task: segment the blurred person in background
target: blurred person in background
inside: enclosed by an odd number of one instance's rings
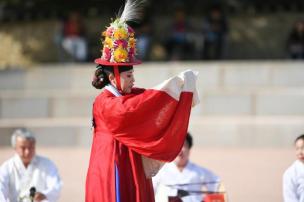
[[[144,61],[149,60],[150,51],[151,47],[152,37],[152,28],[151,24],[152,24],[150,17],[146,16],[143,21],[136,30],[137,35],[136,46],[138,54],[137,56],[139,59]]]
[[[63,47],[62,43],[63,41],[63,24],[64,20],[62,19],[58,19],[55,23],[54,27],[53,40],[54,44],[56,48],[56,50],[57,62],[61,62],[59,63],[65,62],[67,56],[65,55],[67,54]],[[71,57],[70,55],[69,57]]]
[[[286,170],[283,176],[283,192],[284,202],[304,202],[304,134],[303,134],[296,138],[295,143],[296,156],[297,160]]]
[[[80,14],[77,12],[71,12],[68,17],[66,21],[63,24],[62,32],[63,32],[62,46],[65,51],[71,56],[74,61],[79,62],[84,62],[87,60],[88,50],[87,44],[87,40],[85,36],[86,32],[84,24]]]
[[[226,41],[228,30],[228,25],[227,20],[221,9],[220,5],[215,5],[210,9],[209,13],[204,21],[203,26],[204,43],[203,48],[202,55],[202,59],[209,60],[215,60],[222,59],[224,55],[225,45],[226,47]]]
[[[290,58],[295,59],[304,59],[304,20],[298,20],[295,24],[290,33],[288,37],[287,44],[287,50]]]
[[[165,46],[169,60],[181,60],[188,59],[192,57],[193,57],[193,44],[192,44],[190,39],[189,38],[189,34],[192,28],[186,16],[186,14],[183,8],[177,8],[175,12],[174,18],[171,26],[169,32],[170,33],[165,42]]]
[[[204,195],[201,193],[197,193],[204,189],[208,192],[218,192],[220,187],[220,178],[208,169],[199,166],[193,163],[189,160],[190,152],[193,144],[193,140],[191,134],[187,133],[186,139],[182,148],[179,154],[173,162],[165,164],[163,167],[155,177],[153,177],[153,185],[155,193],[156,202],[168,201],[168,198],[172,198],[172,200],[176,197],[181,198],[181,201],[188,202],[200,202],[204,199]]]
[[[54,163],[50,160],[48,158],[36,155],[36,140],[32,132],[26,129],[16,129],[12,135],[11,140],[11,144],[15,151],[15,155],[3,163],[0,168],[0,200],[6,202],[28,202],[33,201],[38,202],[42,201],[47,202],[55,202],[59,199],[62,183],[57,169]]]

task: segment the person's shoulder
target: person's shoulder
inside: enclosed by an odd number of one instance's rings
[[[174,166],[175,166],[173,162],[168,162],[170,163],[165,163],[159,171],[158,174],[161,175],[166,175],[167,173],[171,173],[172,171],[173,168],[174,170]]]
[[[106,102],[110,97],[110,99],[115,97],[115,95],[114,95],[109,91],[106,89],[105,89],[95,97],[94,104],[95,102],[97,103],[101,103]]]
[[[296,160],[294,163],[294,165],[298,168],[303,169],[304,165],[304,163],[299,160]]]
[[[298,160],[297,160],[293,163],[292,167],[293,166],[295,170],[299,173],[304,173],[304,163]]]
[[[12,157],[6,160],[0,165],[0,169],[2,170],[3,169],[9,169],[11,167],[14,160],[14,157]]]
[[[108,90],[104,88],[102,91],[103,92],[101,92],[97,95],[95,99],[103,99],[107,97],[115,97],[115,95]]]
[[[300,162],[297,160],[293,162],[285,171],[283,175],[285,177],[290,177],[295,175],[299,166]]]
[[[167,162],[169,163],[165,163],[165,166],[164,164],[163,168],[168,169],[176,168],[176,164],[173,162]]]
[[[198,165],[192,162],[189,162],[189,169],[193,171],[194,172],[199,173],[197,174],[202,175],[207,176],[205,175],[217,177],[212,171],[204,167]]]
[[[47,157],[38,155],[35,156],[35,157],[38,164],[43,167],[47,169],[56,168],[56,166],[54,162]]]
[[[208,172],[209,170],[208,169],[201,166],[195,163],[189,161],[188,164],[188,168],[192,170],[194,170],[200,172]]]
[[[290,172],[294,170],[298,167],[299,167],[300,162],[297,160],[293,162],[286,170],[286,172]]]
[[[53,164],[53,161],[51,160],[49,160],[51,159],[45,156],[40,155],[36,155],[36,157],[38,160],[39,161],[45,163],[49,163]]]

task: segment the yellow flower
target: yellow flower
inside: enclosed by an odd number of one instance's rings
[[[114,39],[118,40],[121,39],[126,39],[128,36],[127,30],[126,30],[123,28],[119,28],[115,30],[114,33]]]
[[[115,50],[114,53],[114,60],[117,62],[126,62],[128,57],[128,53],[126,49],[120,48],[119,48]]]
[[[106,36],[104,43],[104,45],[108,47],[108,48],[112,48],[113,46],[113,42],[111,38],[107,37]]]
[[[129,41],[129,45],[132,49],[133,47],[134,49],[136,42],[135,38],[130,38]]]

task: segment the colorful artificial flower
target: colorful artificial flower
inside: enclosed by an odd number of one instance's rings
[[[113,37],[115,40],[126,39],[127,39],[128,36],[127,31],[123,28],[119,28],[115,30],[114,29],[114,33]]]
[[[108,27],[105,34],[106,34],[107,37],[112,37],[112,36],[114,29],[113,27]]]
[[[130,37],[134,37],[134,35],[135,31],[129,26],[128,27],[128,32]]]
[[[133,55],[135,54],[135,48],[130,48],[129,51],[130,54]]]
[[[106,36],[104,43],[105,46],[109,48],[113,48],[113,42],[111,38],[107,37]]]
[[[110,60],[111,56],[111,50],[109,48],[105,47],[104,46],[103,53],[102,54],[104,59],[106,60]]]
[[[128,54],[127,50],[122,48],[117,48],[114,52],[114,60],[117,62],[127,62]]]
[[[117,48],[119,47],[124,48],[126,49],[128,44],[126,40],[117,40],[115,41],[114,42],[114,47]]]
[[[130,39],[129,37],[129,46],[132,48],[134,48],[136,44],[136,42],[135,38],[131,37]]]
[[[125,21],[120,21],[122,20],[118,18],[113,22],[111,23],[109,27],[106,28],[106,31],[103,32],[102,35],[104,39],[103,43],[104,47],[102,50],[102,57],[103,59],[113,63],[118,62],[128,62],[132,61],[132,63],[135,59],[135,54],[136,40],[134,36],[135,35],[135,31],[131,27],[127,25]]]
[[[133,62],[134,60],[134,55],[135,51],[134,48],[130,48],[129,51],[128,55],[129,61],[129,62]]]

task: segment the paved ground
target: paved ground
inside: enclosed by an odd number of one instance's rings
[[[287,167],[294,161],[294,152],[292,148],[288,149],[242,149],[236,148],[224,149],[218,148],[208,149],[194,148],[192,152],[192,160],[198,164],[203,165],[212,170],[222,178],[228,192],[230,202],[282,202],[282,174]],[[45,155],[55,161],[60,171],[64,184],[62,195],[60,202],[84,202],[84,197],[85,177],[87,168],[90,150],[87,148],[41,148],[37,148],[38,153]],[[10,148],[0,148],[0,164],[14,153]]]

